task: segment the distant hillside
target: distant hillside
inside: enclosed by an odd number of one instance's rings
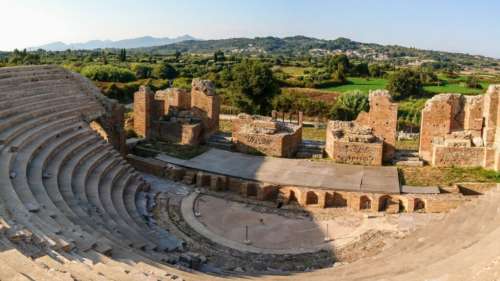
[[[124,48],[128,49],[133,48],[160,46],[184,41],[189,40],[195,40],[195,38],[188,35],[178,37],[174,38],[157,38],[149,36],[142,37],[115,41],[109,40],[94,40],[82,43],[74,43],[68,44],[61,42],[55,42],[40,46],[29,48],[31,50],[43,49],[49,51],[63,51],[68,49],[75,50],[90,50],[94,49],[115,48]]]
[[[417,63],[427,61],[454,62],[465,65],[499,66],[500,60],[483,56],[439,51],[425,50],[407,47],[356,42],[346,38],[340,38],[333,40],[325,40],[300,36],[282,38],[273,37],[253,38],[239,38],[199,41],[201,40],[190,40],[167,45],[136,49],[135,51],[142,52],[150,52],[158,54],[169,54],[177,51],[195,53],[212,53],[218,50],[221,50],[229,54],[252,54],[293,55],[306,55],[319,56],[333,54],[339,52],[343,52],[353,57],[358,57],[369,60],[382,61],[404,59],[408,61],[417,61]]]

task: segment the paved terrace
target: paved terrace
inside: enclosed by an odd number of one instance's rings
[[[215,149],[210,150],[189,160],[183,160],[162,154],[158,155],[157,159],[173,164],[198,170],[249,180],[264,182],[284,186],[293,186],[308,187],[344,191],[349,191],[383,193],[400,193],[400,188],[397,169],[393,167],[370,167],[338,164],[327,162],[298,159],[290,159],[255,156]]]

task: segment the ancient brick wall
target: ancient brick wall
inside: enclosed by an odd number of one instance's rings
[[[392,103],[392,99],[388,91],[378,90],[370,93],[369,97],[370,109],[368,113],[364,112],[360,114],[356,120],[357,125],[368,126],[373,129],[373,134],[381,139],[384,143],[383,157],[384,161],[390,161],[394,156],[396,141],[398,103]]]
[[[357,122],[341,121],[330,121],[327,126],[325,151],[329,157],[339,163],[365,165],[381,165],[383,161],[383,142],[374,135],[372,127],[360,126]]]
[[[484,167],[485,151],[485,147],[457,147],[437,146],[433,146],[433,153],[431,162],[432,166],[441,167],[450,167],[454,166],[465,167]]]
[[[203,126],[199,123],[195,124],[184,124],[176,122],[153,121],[155,130],[153,134],[156,138],[186,145],[199,145],[200,143]]]
[[[220,100],[218,95],[216,95],[215,88],[214,84],[208,80],[193,79],[192,83],[191,98],[191,109],[195,115],[199,117],[202,121],[204,129],[205,138],[212,134],[218,130],[219,123],[220,105]]]
[[[332,144],[333,151],[328,153],[336,162],[340,163],[360,165],[373,165],[377,166],[382,165],[382,159],[383,143],[368,143],[350,142],[334,141]]]
[[[302,141],[302,126],[298,125],[278,122],[266,117],[246,115],[241,113],[237,118],[232,121],[232,139],[236,150],[245,153],[253,153],[258,152],[268,156],[281,157],[293,157]]]
[[[422,114],[422,118],[420,142],[420,156],[433,165],[442,167],[459,166],[471,167],[478,166],[498,170],[500,166],[500,153],[499,149],[500,139],[498,132],[500,120],[499,102],[500,86],[491,85],[485,95],[479,96],[466,96],[458,94],[440,94],[427,101]]]
[[[156,108],[154,93],[149,87],[141,86],[138,92],[134,93],[134,130],[138,135],[146,138],[150,138],[150,132],[152,120],[154,120]]]
[[[155,99],[160,103],[161,113],[160,117],[169,113],[169,108],[172,107],[178,110],[189,110],[191,107],[191,93],[187,90],[175,88],[170,88],[166,90],[157,91],[155,95]]]
[[[457,127],[457,125],[451,123],[456,123],[454,118],[460,105],[460,95],[456,94],[441,94],[443,95],[438,95],[427,101],[423,110],[422,109],[421,122],[420,138],[419,153],[420,155],[425,161],[432,162],[432,143],[435,137],[443,137],[445,135],[450,133],[453,127]]]

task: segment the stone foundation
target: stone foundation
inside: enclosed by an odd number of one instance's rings
[[[288,123],[280,122],[267,117],[257,116],[252,116],[245,114],[240,114],[237,119],[232,120],[232,139],[235,145],[235,150],[245,153],[253,153],[257,152],[265,155],[277,157],[293,157],[302,141],[302,126]]]
[[[147,139],[156,139],[175,142],[188,145],[197,145],[204,142],[212,134],[218,130],[220,101],[215,92],[215,88],[212,82],[205,80],[194,79],[192,83],[192,92],[181,89],[172,88],[154,93],[147,87],[141,87],[139,91],[134,95],[134,129],[137,134]]]
[[[440,94],[427,101],[422,113],[421,133],[419,153],[422,158],[433,166],[442,167],[458,166],[463,167],[482,167],[499,171],[500,166],[499,155],[500,134],[498,132],[499,118],[498,114],[500,86],[491,85],[484,96],[466,96],[459,94]]]
[[[398,105],[392,102],[390,95],[387,91],[375,91],[370,93],[370,111],[360,113],[355,121],[329,121],[326,134],[326,145],[325,150],[328,156],[340,163],[366,165],[382,165],[382,161],[391,161],[394,155],[396,140],[397,116]]]
[[[232,192],[241,196],[258,200],[286,204],[294,204],[299,207],[309,210],[329,208],[348,208],[359,211],[396,213],[403,212],[424,212],[433,213],[446,212],[467,201],[466,197],[459,192],[462,188],[468,190],[467,195],[475,195],[488,190],[493,185],[484,184],[465,183],[455,188],[454,192],[441,194],[392,194],[338,191],[325,189],[293,186],[280,186],[272,184],[247,180],[185,168],[153,159],[144,158],[130,154],[126,160],[140,171],[147,172],[176,181],[183,181],[189,177],[189,183],[199,187],[204,187],[217,192]]]

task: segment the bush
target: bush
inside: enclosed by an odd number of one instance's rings
[[[160,79],[167,79],[171,80],[176,78],[178,74],[175,68],[171,65],[167,63],[161,63],[163,64],[156,65],[153,70],[153,76]]]
[[[132,64],[131,68],[132,70],[135,74],[138,79],[144,79],[151,78],[153,70],[153,67],[149,66],[151,65],[141,64]]]
[[[338,98],[336,103],[332,108],[329,115],[331,119],[336,120],[350,121],[355,120],[360,112],[369,110],[369,102],[368,95],[363,93],[359,91],[353,91],[351,92],[347,92],[343,94]]]
[[[87,66],[82,69],[81,74],[92,80],[107,82],[128,82],[136,80],[136,78],[133,72],[127,69],[109,65],[94,65],[90,66]]]

